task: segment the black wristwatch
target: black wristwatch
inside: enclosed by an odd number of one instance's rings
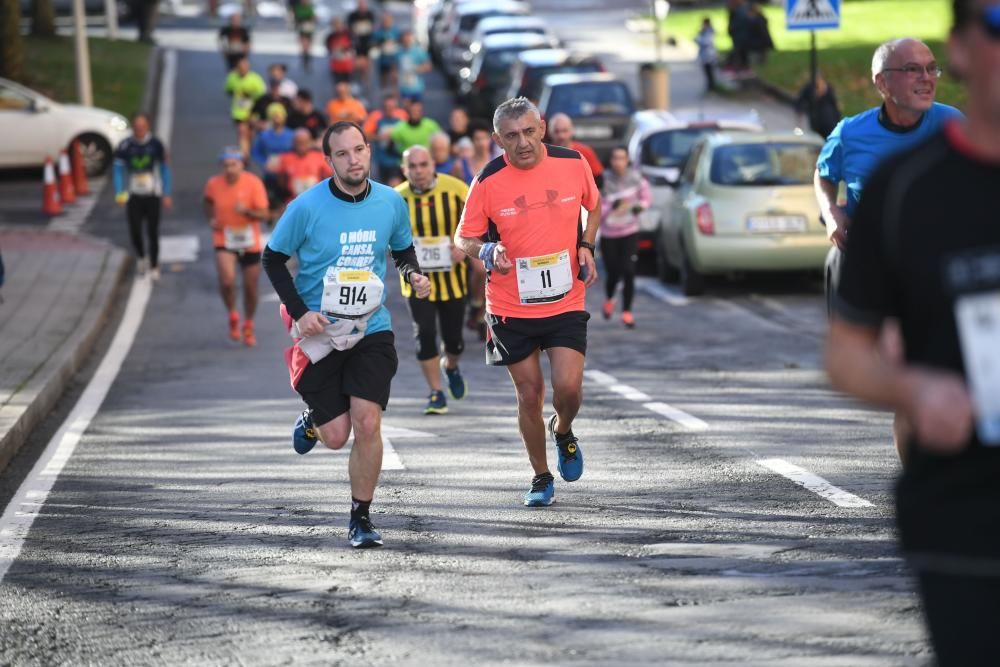
[[[594,245],[590,243],[582,240],[579,244],[580,247],[586,248],[591,251],[592,256],[594,255],[596,250]]]

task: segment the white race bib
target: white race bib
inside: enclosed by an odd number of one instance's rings
[[[564,250],[550,255],[516,259],[515,263],[520,303],[527,305],[553,302],[561,300],[572,288],[573,284],[572,268],[569,251]]]
[[[381,52],[383,55],[390,56],[395,55],[398,51],[398,44],[393,40],[386,40],[381,47]]]
[[[242,251],[254,246],[254,236],[252,227],[248,225],[243,227],[224,227],[224,245],[227,250],[236,251]]]
[[[129,193],[136,195],[151,195],[155,194],[156,182],[153,173],[149,172],[137,173],[130,175]]]
[[[238,109],[248,111],[252,109],[254,105],[254,99],[240,95],[236,101],[236,105]]]
[[[955,304],[955,313],[968,381],[973,395],[979,439],[985,445],[1000,446],[1000,291],[961,296]]]
[[[385,283],[373,272],[368,270],[344,269],[329,267],[324,278],[324,289],[321,304],[321,314],[331,317],[350,319],[357,319],[372,312],[381,306]]]
[[[319,180],[314,177],[306,177],[302,178],[297,178],[292,180],[291,188],[292,192],[296,196],[307,190],[317,183]]]
[[[414,236],[413,241],[421,270],[432,272],[451,270],[453,264],[451,258],[451,242],[448,236],[430,237],[420,237]]]

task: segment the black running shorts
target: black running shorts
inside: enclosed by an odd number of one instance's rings
[[[262,255],[262,252],[248,252],[231,250],[224,247],[215,247],[215,251],[218,252],[230,253],[238,257],[238,266],[245,268],[260,264]]]
[[[351,349],[342,351],[335,350],[318,362],[307,366],[295,388],[312,411],[312,418],[315,425],[320,426],[347,412],[350,406],[350,397],[357,397],[379,404],[385,411],[390,395],[390,383],[399,365],[392,331],[386,331],[367,335]]]
[[[553,316],[541,318],[525,318],[503,317],[487,314],[486,319],[487,326],[486,361],[488,365],[506,366],[524,360],[537,350],[543,350],[555,347],[563,347],[573,349],[585,355],[587,346],[587,325],[590,315],[587,311],[573,311]]]

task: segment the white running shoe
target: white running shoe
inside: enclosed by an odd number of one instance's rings
[[[158,267],[155,267],[150,270],[150,277],[153,282],[158,282],[161,276],[160,271]]]

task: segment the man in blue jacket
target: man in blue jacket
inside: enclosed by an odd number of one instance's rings
[[[876,49],[872,63],[872,80],[883,99],[882,105],[841,120],[827,139],[818,160],[814,178],[815,190],[827,234],[834,246],[827,257],[828,296],[836,290],[841,259],[852,217],[861,197],[866,180],[882,160],[917,145],[940,130],[945,121],[962,117],[960,110],[934,101],[937,83],[942,71],[929,47],[917,39],[903,38],[885,42]],[[901,459],[905,458],[905,426],[898,417],[895,425],[896,447]],[[901,354],[898,335],[891,333],[883,338],[888,352],[897,356]],[[841,181],[846,184],[846,203],[842,206],[838,204],[838,192]]]

